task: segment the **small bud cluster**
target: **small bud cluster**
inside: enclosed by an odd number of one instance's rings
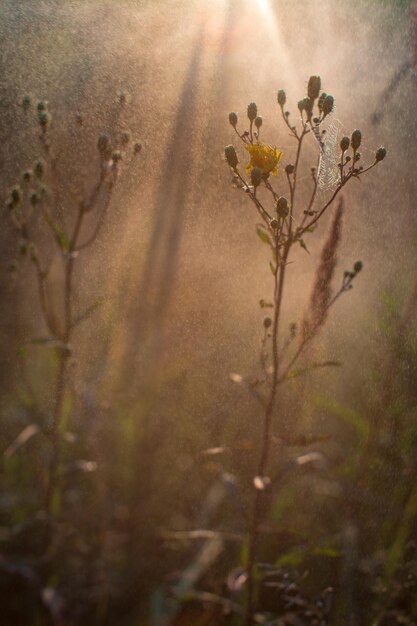
[[[249,138],[252,140],[254,135],[256,139],[259,139],[260,132],[263,122],[263,118],[258,115],[258,110],[257,106],[255,102],[250,102],[247,107],[247,117],[249,121],[250,125],[249,130],[245,130],[242,135],[237,131],[238,117],[237,112],[230,112],[228,117],[230,125],[233,127],[241,139],[245,141]],[[257,130],[253,132],[253,124]]]
[[[334,110],[334,100],[333,96],[321,91],[321,77],[313,75],[309,79],[307,89],[307,96],[298,101],[297,106],[302,119],[307,121],[316,125],[320,124],[324,119],[328,115]],[[290,115],[290,111],[284,111],[284,106],[286,103],[286,94],[284,90],[280,89],[277,94],[277,101],[286,120]],[[314,116],[314,108],[317,100],[318,115]],[[295,135],[295,126],[290,128]]]
[[[363,171],[363,165],[355,169],[355,164],[360,161],[362,156],[359,150],[362,143],[362,131],[356,128],[352,133],[350,138],[344,135],[340,141],[341,159],[339,166],[341,173],[342,181],[345,179],[343,169],[348,163],[352,162],[352,174],[356,175]],[[387,150],[382,146],[376,150],[374,165],[383,160],[387,154]],[[352,149],[352,154],[345,154],[350,148]]]
[[[342,286],[340,290],[342,292],[348,291],[353,288],[352,282],[355,277],[360,273],[363,268],[363,263],[359,260],[354,263],[352,270],[345,270],[343,275],[343,279]]]
[[[313,134],[322,151],[325,144],[325,136],[326,130],[321,127],[322,122],[334,111],[335,105],[334,96],[322,90],[321,77],[313,74],[309,79],[307,85],[307,93],[297,104],[301,119],[296,125],[291,126],[289,110],[285,110],[287,97],[283,88],[277,91],[277,100],[285,123],[299,144],[296,160],[285,165],[285,172],[289,189],[289,200],[276,192],[272,185],[272,175],[277,175],[278,167],[282,154],[282,150],[259,140],[259,134],[263,124],[263,119],[258,113],[257,104],[253,101],[248,104],[246,111],[250,129],[242,133],[238,131],[238,114],[233,111],[228,114],[229,123],[242,141],[250,155],[250,160],[245,169],[251,180],[246,182],[238,169],[239,160],[235,147],[231,144],[225,147],[225,161],[234,172],[233,183],[249,195],[266,227],[269,234],[258,234],[261,240],[272,248],[274,254],[282,247],[297,242],[308,251],[303,234],[313,231],[319,218],[330,203],[321,210],[317,210],[314,204],[317,200],[317,190],[320,185],[319,174],[322,168],[311,167],[310,172],[315,187],[308,206],[302,211],[304,215],[297,226],[293,216],[295,188],[297,183],[297,172],[301,143],[307,133]],[[367,167],[358,164],[363,159],[359,149],[362,143],[362,132],[356,128],[350,136],[344,136],[340,141],[341,159],[337,166],[338,171],[335,184],[339,186],[337,193],[352,177],[358,177],[386,157],[386,149],[382,146],[375,151],[375,162]],[[265,189],[273,196],[273,207],[269,208],[264,204],[263,195]],[[274,257],[271,267],[272,272],[276,274],[277,264]],[[358,261],[354,269],[355,276],[359,271],[361,266]],[[256,191],[261,185],[263,190]]]

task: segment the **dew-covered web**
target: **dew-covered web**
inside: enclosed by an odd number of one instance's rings
[[[340,158],[339,141],[339,137],[342,126],[341,121],[332,115],[327,123],[323,122],[318,126],[312,124],[312,133],[319,147],[319,160],[317,170],[317,175],[318,187],[322,192],[331,191],[340,183],[340,170],[338,165]]]

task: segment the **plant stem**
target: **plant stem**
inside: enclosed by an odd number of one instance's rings
[[[45,511],[50,514],[54,503],[54,497],[59,485],[59,475],[61,460],[61,448],[60,433],[67,381],[68,360],[70,355],[70,342],[73,328],[72,313],[73,276],[75,257],[74,253],[80,233],[85,212],[82,205],[79,210],[71,239],[68,252],[64,257],[65,266],[64,289],[64,327],[62,333],[63,346],[58,347],[58,369],[55,387],[55,396],[53,416],[51,431],[52,454],[49,467],[45,497]]]
[[[266,473],[268,462],[271,433],[272,417],[275,409],[279,370],[279,358],[278,333],[286,267],[289,253],[292,243],[289,237],[284,248],[282,259],[277,265],[274,275],[274,311],[272,341],[272,360],[273,372],[268,402],[264,413],[262,440],[257,476],[263,478]],[[254,606],[254,570],[259,532],[259,524],[263,491],[256,489],[253,505],[252,518],[249,533],[249,543],[247,573],[247,590],[245,616],[245,626],[252,626],[253,622]],[[278,248],[279,237],[276,237],[276,248]]]

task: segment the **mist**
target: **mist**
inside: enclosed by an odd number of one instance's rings
[[[0,598],[9,624],[97,625],[246,624],[228,601],[243,607],[245,590],[229,582],[245,565],[245,544],[171,535],[205,528],[245,536],[262,421],[255,397],[231,373],[250,381],[257,377],[265,311],[258,304],[274,292],[267,250],[256,235],[257,214],[225,161],[224,146],[235,144],[243,172],[249,158],[227,118],[235,110],[243,129],[249,103],[254,101],[262,118],[261,140],[284,151],[275,185],[279,196],[287,194],[285,167],[294,161],[296,146],[277,105],[277,90],[285,88],[291,125],[301,118],[296,103],[305,96],[310,76],[320,76],[323,91],[333,94],[340,137],[362,129],[361,159],[370,164],[379,145],[388,149],[385,162],[343,189],[344,213],[334,279],[335,288],[358,259],[364,264],[351,290],[336,302],[299,365],[335,361],[338,365],[294,377],[279,393],[271,449],[276,486],[264,502],[266,537],[259,559],[284,569],[300,590],[300,602],[318,602],[324,589],[333,588],[332,609],[318,622],[260,591],[258,612],[266,624],[413,624],[417,614],[416,592],[402,590],[399,571],[417,572],[417,564],[404,556],[416,538],[415,476],[416,276],[416,3],[412,1],[266,0],[89,0],[0,0],[1,82],[0,186],[2,205],[22,172],[43,155],[35,113],[22,110],[22,98],[45,102],[51,117],[48,139],[55,168],[47,182],[62,229],[74,229],[80,199],[91,196],[100,168],[96,142],[101,133],[129,135],[103,223],[93,244],[74,254],[73,315],[91,308],[91,315],[72,330],[59,434],[53,426],[58,349],[42,345],[49,333],[40,309],[36,276],[29,260],[17,258],[19,241],[6,209],[2,209],[0,284],[2,298],[0,382],[1,400]],[[299,326],[308,309],[318,265],[334,213],[329,210],[288,268],[278,336],[283,343],[293,322]],[[61,260],[52,240],[41,234],[38,244],[48,265],[49,304],[58,318],[65,316]],[[310,132],[298,174],[298,203],[308,204],[318,144]],[[55,437],[64,440],[56,473],[61,485],[59,504],[48,509],[43,497]],[[301,435],[313,438],[313,448],[287,449],[282,441]],[[98,210],[87,213],[81,243],[94,234]],[[23,430],[35,423],[33,435],[10,450]],[[295,460],[307,453],[318,455],[300,471]],[[319,191],[314,208],[328,200],[329,192]]]

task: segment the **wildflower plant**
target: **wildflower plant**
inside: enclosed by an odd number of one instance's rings
[[[35,276],[38,296],[34,311],[38,310],[47,335],[34,342],[53,349],[56,357],[54,373],[51,414],[38,424],[27,427],[8,448],[10,455],[33,435],[42,432],[50,443],[41,487],[42,497],[41,508],[49,514],[58,511],[60,495],[60,478],[62,474],[65,407],[70,379],[70,364],[74,350],[74,333],[80,324],[92,315],[103,300],[94,302],[84,310],[76,310],[76,296],[80,295],[77,285],[76,267],[83,254],[97,239],[103,226],[123,164],[128,165],[141,150],[140,142],[133,143],[122,119],[126,105],[126,94],[118,94],[116,115],[113,134],[102,132],[97,139],[97,164],[96,179],[89,191],[71,198],[72,190],[63,198],[62,180],[59,180],[53,119],[46,101],[34,102],[30,95],[23,96],[21,107],[26,116],[31,116],[38,131],[38,155],[21,174],[4,201],[4,210],[15,230],[17,241],[17,258],[9,265],[14,281],[24,265],[31,265]],[[85,121],[83,113],[77,113],[75,128],[82,134]],[[59,271],[51,278],[51,267],[59,261]],[[86,463],[84,471],[90,471],[95,467],[95,463]],[[46,413],[45,407],[39,407],[39,415]],[[84,180],[84,188],[88,190],[88,181]]]
[[[340,296],[352,288],[354,280],[362,269],[362,262],[356,261],[351,270],[345,270],[339,287],[335,292],[332,287],[336,264],[336,253],[340,238],[344,206],[341,192],[351,181],[360,179],[386,157],[386,150],[383,146],[376,150],[372,162],[363,165],[361,152],[362,134],[358,129],[341,139],[338,147],[337,174],[328,190],[330,196],[320,202],[321,173],[329,159],[326,143],[326,123],[334,114],[334,97],[322,91],[320,76],[311,76],[308,82],[307,93],[297,104],[299,113],[297,123],[291,123],[285,90],[279,89],[277,99],[283,122],[295,143],[295,155],[286,165],[281,175],[277,177],[283,154],[281,148],[261,140],[262,119],[254,102],[247,106],[248,126],[242,130],[236,112],[229,113],[229,121],[249,158],[242,171],[237,149],[231,144],[225,147],[225,159],[232,171],[235,184],[253,205],[259,218],[256,228],[260,240],[268,246],[271,255],[269,264],[273,281],[271,301],[261,299],[260,306],[272,310],[271,315],[264,318],[261,351],[262,375],[251,384],[257,387],[256,394],[263,411],[261,437],[256,474],[253,480],[254,491],[252,511],[248,531],[248,551],[246,569],[246,591],[245,626],[252,626],[254,622],[256,589],[255,590],[256,566],[264,495],[271,483],[269,475],[270,447],[273,424],[283,432],[284,426],[279,412],[278,387],[305,369],[293,369],[298,361],[325,322],[330,309]],[[283,338],[280,326],[285,283],[292,255],[301,249],[307,250],[308,239],[314,234],[321,219],[332,207],[338,197],[329,233],[322,250],[308,309],[298,328],[293,324],[288,336]],[[304,204],[298,191],[300,166],[305,138],[310,134],[316,141],[318,162],[311,167],[311,187],[309,199]],[[239,383],[244,379],[235,373],[231,379]]]

